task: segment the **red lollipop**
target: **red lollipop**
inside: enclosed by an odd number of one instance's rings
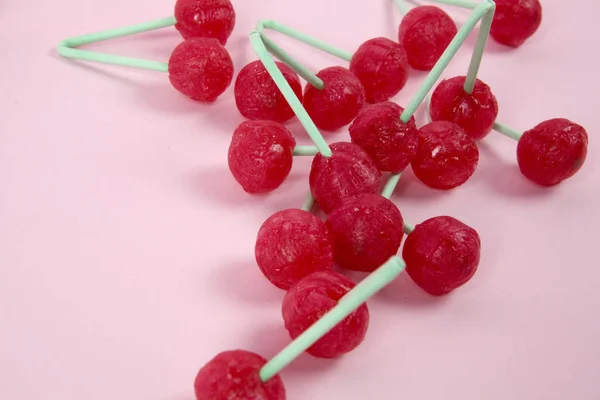
[[[363,106],[365,101],[365,90],[360,81],[355,75],[346,68],[336,66],[323,69],[317,75],[324,83],[324,87],[321,91],[308,83],[305,88],[303,104],[307,112],[317,127],[324,130],[336,130],[350,123],[356,116]]]
[[[236,17],[235,12],[230,0],[177,0],[175,7],[175,16],[176,22],[175,27],[185,39],[197,37],[205,37],[214,38],[220,41],[222,45],[225,45],[234,28]]]
[[[282,302],[282,311],[285,327],[293,340],[297,337],[314,323],[322,316],[338,304],[340,299],[356,285],[346,277],[331,271],[314,272],[300,281],[287,292]],[[354,350],[365,338],[369,321],[369,312],[366,304],[362,304],[354,311],[310,347],[307,352],[315,357],[324,358],[335,358]]]
[[[363,148],[371,157],[379,170],[384,171],[398,172],[404,170],[416,154],[419,134],[413,116],[406,124],[399,119],[404,109],[393,102],[383,102],[365,107],[349,127],[349,131],[352,142]]]
[[[542,18],[542,7],[539,0],[495,0],[496,8],[490,32],[491,36],[498,42],[505,45],[513,47],[518,47],[536,32],[541,24]]]
[[[480,239],[478,233],[472,228],[454,218],[447,216],[441,216],[429,219],[417,225],[407,238],[404,245],[402,255],[406,263],[406,271],[415,283],[428,293],[438,296],[446,294],[468,282],[476,272],[480,258]]]
[[[362,193],[377,193],[381,174],[368,154],[357,145],[345,142],[339,142],[331,144],[332,156],[327,158],[318,153],[313,160],[309,177],[309,183],[313,197],[325,213],[330,213],[344,197]]]
[[[366,101],[370,103],[376,103],[385,101],[398,94],[405,85],[408,79],[408,71],[409,67],[405,50],[397,43],[382,37],[369,40],[362,44],[354,54],[350,63],[350,71],[360,80],[364,87],[366,95]]]
[[[281,92],[264,66],[261,61],[256,60],[250,63],[243,68],[237,76],[234,88],[235,99],[237,107],[240,112],[245,118],[253,120],[271,120],[282,123],[294,117],[294,113]],[[302,88],[300,80],[298,76],[291,68],[280,62],[276,62],[276,64],[298,98],[302,101]]]
[[[275,286],[286,290],[303,278],[316,271],[331,270],[333,266],[333,248],[331,239],[326,226],[319,218],[309,212],[298,209],[287,209],[276,213],[267,219],[262,225],[258,233],[255,248],[256,262],[263,273]]]
[[[444,120],[453,122],[460,126],[465,132],[475,140],[482,139],[490,132],[498,114],[498,106],[497,101],[489,86],[477,78],[475,83],[473,92],[470,94],[464,90],[466,76],[460,76],[444,80],[437,86],[431,97],[430,112],[431,119],[434,121]]]
[[[429,187],[440,189],[451,189],[461,185],[469,179],[477,168],[479,157],[479,151],[473,139],[464,132],[462,128],[453,122],[445,121],[434,121],[422,127],[419,132],[418,151],[411,164],[413,170],[416,177]]]
[[[236,180],[247,193],[264,193],[272,191],[279,187],[287,177],[291,169],[293,161],[293,150],[295,146],[295,141],[291,134],[282,124],[272,121],[245,121],[238,126],[233,134],[228,153],[228,163],[230,171]]]
[[[456,25],[449,15],[438,7],[432,6],[418,6],[409,11],[403,18],[400,25],[398,34],[399,42],[404,48],[407,54],[409,64],[415,69],[428,71],[432,69],[439,59],[458,31]]]
[[[282,380],[278,375],[263,383],[259,376],[259,371],[266,362],[264,358],[252,352],[241,350],[234,350],[220,353],[199,370],[194,383],[195,394],[197,400],[216,400],[235,399],[244,400],[248,399],[265,400],[286,400],[286,395]]]
[[[372,272],[398,252],[403,235],[403,219],[399,210],[393,202],[377,194],[361,194],[343,199],[328,217],[326,224],[333,238],[335,260],[338,265],[344,268],[357,271]]]
[[[517,155],[520,171],[524,176],[542,186],[553,186],[574,175],[582,166],[587,156],[588,136],[586,130],[581,126],[563,118],[548,120],[525,132],[518,142]]]
[[[228,52],[215,38],[193,38],[186,40],[177,46],[171,55],[168,65],[169,79],[175,89],[194,100],[205,102],[214,102],[229,86],[233,78],[234,69],[232,60]]]

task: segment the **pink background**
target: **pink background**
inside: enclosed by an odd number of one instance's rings
[[[193,399],[192,382],[198,369],[218,352],[239,347],[271,357],[289,341],[280,316],[282,293],[265,281],[254,263],[253,244],[259,226],[273,211],[301,205],[307,190],[308,159],[297,160],[288,181],[270,196],[250,197],[243,192],[227,171],[226,154],[232,131],[241,120],[233,101],[233,85],[215,104],[207,106],[189,101],[170,87],[166,74],[58,59],[53,48],[63,38],[172,15],[172,1],[3,0],[0,4],[0,44],[3,50],[0,107],[0,398],[16,400]],[[545,190],[527,182],[517,171],[514,141],[494,133],[480,143],[480,167],[469,183],[449,193],[427,189],[408,172],[393,197],[407,220],[413,224],[435,215],[452,215],[478,229],[484,244],[479,272],[466,287],[440,300],[425,295],[403,276],[370,301],[371,324],[367,339],[355,352],[333,362],[303,356],[283,373],[290,400],[391,398],[468,400],[533,399],[600,399],[600,333],[600,247],[596,236],[600,221],[598,110],[597,17],[600,8],[594,0],[580,1],[577,8],[565,1],[545,0],[543,25],[534,39],[518,50],[508,50],[490,41],[479,76],[492,87],[500,103],[500,121],[523,130],[551,117],[567,117],[585,126],[591,136],[588,160],[578,175],[558,187]],[[379,35],[394,38],[400,18],[389,1],[303,0],[249,0],[235,2],[239,21],[227,46],[238,69],[255,58],[246,38],[257,19],[275,19],[352,51],[365,40]],[[181,37],[170,28],[90,47],[116,53],[165,61]],[[315,71],[340,61],[274,35],[281,45]],[[465,74],[474,41],[473,35],[443,76]],[[405,105],[426,75],[416,72],[396,101]],[[301,144],[309,143],[299,123],[289,124]],[[445,6],[461,24],[468,12]],[[328,139],[348,138],[345,130]]]

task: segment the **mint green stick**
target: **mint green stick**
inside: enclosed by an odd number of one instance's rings
[[[164,72],[168,72],[168,64],[159,62],[89,51],[81,50],[74,48],[84,45],[107,40],[162,28],[174,25],[176,21],[174,17],[166,18],[125,27],[69,38],[60,42],[57,48],[57,53],[63,57],[125,66],[159,71]]]
[[[293,155],[296,156],[313,156],[317,154],[318,153],[318,149],[314,146],[296,146],[293,151]]]
[[[296,30],[290,27],[271,20],[262,20],[257,25],[256,30],[263,34],[263,29],[268,29],[276,31],[301,42],[309,45],[330,54],[347,61],[351,61],[353,54],[340,49],[320,40]]]
[[[260,377],[263,382],[268,380],[277,374],[324,335],[361,305],[369,298],[384,287],[398,276],[405,268],[405,262],[399,257],[393,256],[388,261],[373,272],[338,301],[337,305],[324,315],[261,368],[260,373]]]
[[[312,72],[297,61],[272,41],[263,33],[261,33],[261,38],[267,49],[271,54],[294,70],[300,76],[317,89],[322,90],[324,86],[324,82]]]
[[[472,9],[476,8],[479,4],[471,1],[465,0],[432,0],[433,2],[443,4],[453,5],[466,8]]]
[[[306,211],[311,212],[314,206],[315,201],[313,196],[311,192],[309,192],[301,208],[302,210]]]
[[[487,0],[490,5],[490,8],[484,16],[481,21],[480,29],[475,47],[473,51],[469,67],[464,86],[464,90],[469,94],[472,94],[475,84],[477,76],[483,56],[485,47],[490,33],[490,30],[496,7],[495,3],[491,0]]]
[[[332,153],[327,143],[295,94],[287,81],[269,54],[263,42],[259,31],[254,31],[249,35],[251,46],[271,76],[286,100],[298,118],[321,154],[326,157],[330,157]]]
[[[523,133],[496,121],[493,125],[493,130],[494,130],[506,136],[518,141],[522,137]]]
[[[381,195],[389,200],[398,183],[403,172],[401,172],[391,174],[383,188]],[[405,234],[409,234],[413,231],[414,227],[408,223],[404,222],[403,226]]]
[[[405,123],[407,123],[428,94],[447,66],[478,22],[492,6],[491,4],[486,2],[478,6],[473,10],[465,23],[459,30],[457,34],[448,46],[423,83],[415,95],[408,104],[401,116],[401,120]]]
[[[394,3],[401,14],[406,15],[411,9],[410,7],[405,0],[394,0]]]

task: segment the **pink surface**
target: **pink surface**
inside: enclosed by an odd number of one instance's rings
[[[1,1],[0,5],[0,44],[3,49],[0,112],[0,399],[97,400],[114,399],[193,400],[193,379],[199,368],[221,350],[244,348],[270,358],[289,341],[280,313],[283,293],[265,280],[254,261],[254,240],[260,224],[276,210],[301,205],[307,190],[309,159],[297,160],[286,183],[270,196],[252,197],[244,193],[227,171],[227,150],[231,134],[241,119],[235,107],[232,85],[221,99],[210,107],[192,102],[172,89],[165,74],[59,60],[53,48],[64,37],[160,18],[173,13],[172,1],[113,0],[95,1]],[[290,399],[375,399],[522,400],[600,399],[599,245],[597,241],[600,167],[598,130],[597,25],[598,4],[588,1],[578,9],[565,1],[545,0],[543,25],[535,38],[516,51],[490,43],[479,77],[492,87],[500,103],[500,120],[519,129],[528,129],[544,119],[564,116],[586,127],[590,136],[589,158],[577,176],[553,189],[536,188],[518,173],[515,142],[494,132],[480,143],[480,166],[468,184],[449,193],[428,189],[408,173],[393,197],[407,220],[413,224],[435,215],[449,214],[478,229],[483,241],[480,269],[468,285],[442,300],[427,296],[403,276],[369,302],[371,324],[365,342],[354,352],[334,362],[303,356],[282,373]],[[300,8],[288,0],[235,0],[239,21],[227,45],[237,70],[255,58],[245,36],[259,18],[272,18],[351,50],[373,36],[396,37],[399,16],[388,1],[305,0]],[[118,53],[166,61],[180,38],[173,28],[94,46]],[[316,71],[339,61],[275,36],[282,46]],[[474,40],[472,36],[443,77],[465,74]],[[394,99],[404,106],[426,75],[412,71],[408,86]],[[301,144],[309,143],[298,122],[289,125]],[[445,6],[460,24],[468,13]],[[346,128],[330,140],[348,138]],[[423,124],[423,111],[417,113],[417,123]]]

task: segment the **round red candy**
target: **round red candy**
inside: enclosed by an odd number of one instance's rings
[[[429,219],[417,225],[407,238],[404,245],[402,255],[406,263],[406,271],[415,283],[424,290],[432,295],[438,296],[446,294],[468,282],[476,272],[479,263],[481,243],[478,233],[472,228],[454,218],[447,216],[442,216]]]
[[[377,193],[381,174],[370,157],[360,146],[346,142],[338,142],[330,145],[332,156],[327,158],[318,153],[313,160],[309,177],[309,182],[312,194],[322,211],[329,213],[336,207],[339,201],[348,196],[364,193]]]
[[[283,123],[293,117],[294,113],[281,92],[264,66],[261,61],[254,61],[245,66],[239,73],[236,79],[234,90],[236,105],[241,114],[246,118],[252,120],[271,120]],[[300,80],[298,76],[291,68],[280,62],[276,62],[277,66],[292,89],[301,102],[302,100],[302,88]]]
[[[409,11],[403,18],[400,25],[398,37],[400,43],[406,51],[409,63],[414,69],[427,71],[432,69],[457,33],[457,26],[448,14],[438,7],[432,6],[418,6]]]
[[[168,66],[169,78],[171,83],[175,89],[194,100],[205,102],[213,102],[228,88],[232,81],[234,70],[232,59],[226,49],[214,38],[193,38],[186,40],[177,46],[171,55]]]
[[[453,122],[445,121],[434,121],[422,127],[419,132],[418,151],[411,164],[415,176],[428,186],[437,189],[452,189],[465,183],[474,173],[478,165],[479,153],[477,146],[472,138],[465,133],[462,128]]]
[[[344,268],[357,271],[372,272],[398,252],[403,235],[403,219],[399,210],[393,202],[377,194],[361,194],[343,199],[328,217],[326,224],[333,238],[335,260],[338,265]]]
[[[352,142],[363,148],[370,156],[379,170],[397,172],[404,170],[416,154],[419,134],[413,116],[406,124],[399,119],[404,109],[393,102],[384,102],[366,106],[348,128]]]
[[[363,106],[365,101],[365,90],[359,79],[351,72],[345,68],[337,66],[323,69],[317,75],[324,83],[324,87],[321,91],[308,83],[305,88],[303,103],[307,112],[317,127],[324,130],[336,130],[350,123],[356,116]]]
[[[582,167],[587,155],[588,135],[585,129],[581,126],[563,118],[558,118],[545,121],[524,133],[518,143],[517,150],[517,156],[520,169],[524,176],[542,186],[553,186],[573,176]]]
[[[470,136],[475,140],[482,139],[490,132],[498,114],[498,103],[489,86],[477,78],[474,88],[473,93],[469,94],[464,90],[465,76],[460,76],[444,80],[437,86],[431,97],[430,112],[431,119],[434,121],[444,120],[453,122],[457,124]]]
[[[385,101],[398,94],[405,85],[408,79],[408,71],[409,69],[406,52],[397,42],[382,37],[369,40],[362,44],[354,54],[350,63],[350,71],[360,80],[364,87],[366,96],[366,101],[370,103],[376,103]]]
[[[518,47],[536,32],[541,24],[542,18],[542,7],[539,0],[495,0],[496,8],[491,27],[490,34],[499,43],[512,47]]]
[[[200,37],[215,38],[225,45],[234,28],[236,17],[234,9],[230,0],[177,0],[175,7],[175,16],[176,22],[175,27],[185,39]]]
[[[229,399],[250,400],[286,400],[285,389],[281,378],[277,375],[263,383],[259,376],[259,371],[267,363],[264,358],[252,352],[241,350],[234,350],[220,353],[199,370],[194,383],[195,394],[197,400],[225,400]]]
[[[285,325],[292,339],[296,338],[336,305],[343,296],[355,286],[346,276],[330,271],[314,272],[299,282],[286,293],[282,305],[282,312]],[[366,304],[362,304],[354,311],[310,347],[307,352],[315,357],[324,358],[335,358],[354,350],[365,338],[369,321],[369,312]]]
[[[269,281],[279,288],[286,290],[303,278],[316,271],[332,270],[333,264],[333,245],[326,226],[319,218],[307,211],[296,209],[287,209],[276,213],[267,219],[262,225],[259,230],[255,247],[255,255],[258,266]]]
[[[233,134],[228,153],[228,165],[233,176],[246,192],[254,194],[273,191],[281,185],[288,175],[291,169],[293,161],[293,150],[295,146],[295,141],[291,134],[282,124],[272,121],[245,121],[238,126]]]

